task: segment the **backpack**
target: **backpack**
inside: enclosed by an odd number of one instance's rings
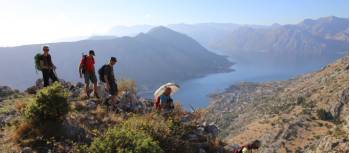
[[[159,96],[155,98],[154,99],[154,106],[153,106],[155,110],[160,110],[160,96]]]
[[[105,72],[104,71],[107,66],[109,65],[106,64],[104,65],[98,70],[99,78],[101,82],[107,82],[104,80],[104,76]]]
[[[38,53],[34,56],[35,66],[36,71],[42,71],[42,68],[40,63],[42,55],[43,54]]]
[[[86,71],[86,65],[87,55],[83,54],[82,61],[82,73],[84,74]],[[92,57],[93,62],[94,60],[94,58]]]

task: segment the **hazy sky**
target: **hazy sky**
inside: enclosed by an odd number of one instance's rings
[[[296,23],[306,18],[316,18],[324,16],[329,16],[348,17],[348,0],[0,0],[0,46],[4,46],[35,43],[49,42],[64,38],[106,33],[112,26],[119,25],[133,25],[140,24],[163,25],[175,23],[225,22],[229,22],[243,24],[261,24],[268,25],[274,23],[279,23],[283,24],[292,23]]]

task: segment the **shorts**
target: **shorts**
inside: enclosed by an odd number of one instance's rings
[[[116,96],[118,92],[118,87],[116,83],[109,83],[110,88],[109,93],[111,95]]]
[[[87,84],[88,86],[90,81],[93,83],[97,83],[97,78],[95,73],[94,72],[92,73],[84,73],[84,78],[86,86]]]

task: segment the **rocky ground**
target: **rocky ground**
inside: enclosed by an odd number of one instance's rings
[[[100,136],[109,128],[114,127],[133,117],[137,116],[144,120],[151,122],[157,122],[159,116],[152,111],[152,101],[139,97],[135,94],[134,89],[128,87],[133,83],[126,81],[119,84],[122,92],[119,96],[120,102],[117,110],[112,111],[103,103],[101,99],[93,98],[88,99],[83,90],[83,83],[73,84],[62,80],[61,82],[69,94],[68,98],[70,106],[69,114],[61,125],[53,124],[44,125],[46,130],[38,132],[36,128],[26,122],[22,114],[27,103],[31,101],[35,97],[35,93],[42,87],[42,81],[38,80],[35,85],[29,88],[22,93],[7,87],[0,87],[1,94],[0,111],[0,152],[21,152],[25,153],[36,152],[78,152],[81,145],[89,145],[94,138]],[[161,148],[167,152],[198,152],[202,153],[209,152],[225,152],[223,143],[217,139],[218,129],[216,125],[205,122],[201,119],[202,111],[198,110],[192,113],[184,111],[179,104],[176,104],[174,118],[178,119],[181,127],[178,132],[172,135],[178,144],[171,145]]]
[[[332,152],[336,153],[349,151],[348,147],[349,143],[348,136],[348,121],[349,91],[348,80],[349,68],[348,57],[344,57],[316,72],[307,74],[290,80],[269,82],[259,84],[255,83],[241,83],[230,87],[225,92],[216,94],[212,96],[212,101],[206,113],[206,119],[210,122],[216,123],[220,127],[220,132],[219,136],[228,144],[245,144],[257,139],[262,141],[263,145],[258,151],[263,153],[280,152],[314,152],[319,153],[328,152]]]

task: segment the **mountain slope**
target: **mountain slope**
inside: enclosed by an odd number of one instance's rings
[[[296,25],[273,26],[266,28],[239,27],[239,28],[228,36],[214,42],[213,47],[223,51],[229,54],[233,54],[241,52],[253,52],[278,53],[287,54],[308,55],[306,54],[316,55],[328,53],[332,53],[345,52],[348,47],[347,41],[348,39],[348,19],[332,17],[328,17],[315,20],[307,19]]]
[[[344,57],[331,64],[326,66],[321,70],[313,73],[307,74],[291,80],[270,82],[260,84],[252,83],[243,83],[232,86],[224,92],[214,95],[206,116],[207,120],[217,122],[221,130],[221,137],[225,139],[228,143],[236,143],[245,144],[253,140],[258,139],[262,140],[264,146],[258,151],[263,152],[293,152],[297,151],[306,152],[344,152],[348,150],[348,101],[349,89],[348,85],[349,81],[349,68],[348,57]]]
[[[283,73],[283,69],[301,74],[307,72],[318,70],[323,66],[332,62],[348,53],[349,46],[348,39],[349,24],[347,18],[327,17],[314,20],[312,19],[306,19],[298,24],[280,25],[273,25],[263,28],[259,28],[244,26],[239,27],[234,31],[208,44],[202,44],[211,50],[230,57],[237,63],[246,64],[251,64],[275,69]]]
[[[348,19],[335,17],[334,16],[330,16],[328,17],[324,17],[317,20],[307,19],[296,25],[308,31],[314,35],[320,36],[327,39],[337,40],[344,41],[348,41],[348,36],[349,30],[348,23]]]
[[[70,81],[79,81],[78,71],[77,68],[81,57],[81,53],[93,48],[96,53],[96,69],[108,60],[110,56],[115,56],[119,61],[115,69],[118,77],[125,77],[136,80],[142,91],[154,88],[162,83],[170,81],[180,81],[214,72],[227,71],[231,64],[225,57],[214,54],[210,52],[200,45],[194,40],[184,35],[163,27],[152,29],[149,33],[136,35],[135,37],[125,37],[110,39],[84,40],[75,42],[53,43],[49,44],[51,49],[50,52],[53,58],[53,62],[58,66],[57,73],[60,78]],[[0,58],[0,68],[3,74],[0,76],[1,84],[6,84],[18,88],[23,89],[31,85],[37,78],[41,77],[41,74],[35,74],[34,65],[34,55],[40,52],[41,44],[31,45],[4,48],[0,48],[2,55]]]

